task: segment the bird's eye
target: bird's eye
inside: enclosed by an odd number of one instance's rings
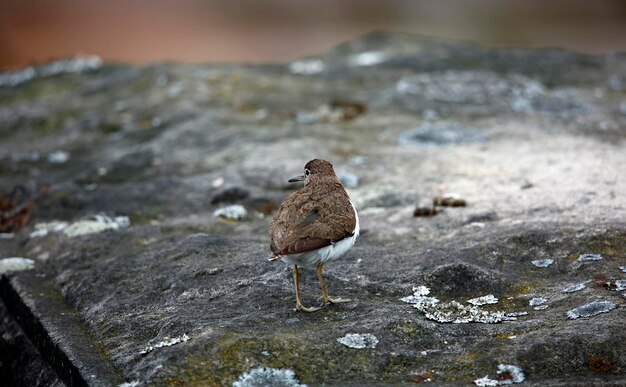
[[[310,170],[309,169],[305,169],[305,176],[309,176],[310,174]]]

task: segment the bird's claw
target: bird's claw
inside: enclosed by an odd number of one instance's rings
[[[322,307],[326,305],[327,304],[334,304],[350,302],[353,300],[349,299],[345,299],[340,297],[335,298],[327,297],[326,298],[322,296],[323,297],[318,298],[318,301],[320,301],[320,306]]]
[[[317,311],[321,309],[320,307],[306,307],[301,304],[297,304],[295,309],[294,310],[294,311],[313,312]]]

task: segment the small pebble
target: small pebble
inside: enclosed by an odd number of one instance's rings
[[[437,215],[438,211],[435,207],[417,206],[414,211],[413,215],[415,216],[413,217],[425,217]]]
[[[534,184],[528,181],[525,181],[520,187],[520,189],[525,190],[525,189],[529,189],[534,187]]]
[[[213,188],[218,188],[225,184],[225,180],[223,177],[219,177],[215,179],[214,179],[211,184]]]

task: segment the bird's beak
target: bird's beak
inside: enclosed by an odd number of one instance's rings
[[[289,183],[292,183],[301,181],[305,180],[305,176],[303,175],[301,175],[288,180]]]

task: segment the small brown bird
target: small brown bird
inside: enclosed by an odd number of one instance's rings
[[[351,300],[339,298],[330,298],[322,274],[324,263],[337,259],[352,247],[359,235],[359,221],[357,212],[348,195],[335,173],[332,164],[324,160],[314,159],[305,164],[304,175],[289,180],[290,183],[304,181],[304,187],[288,196],[281,205],[271,223],[270,227],[271,243],[270,247],[274,255],[268,260],[272,261],[281,260],[294,266],[293,272],[296,296],[296,310],[311,312],[321,309],[317,307],[306,307],[302,305],[299,286],[299,277],[298,266],[317,267],[317,275],[322,291],[321,304],[346,302]]]

